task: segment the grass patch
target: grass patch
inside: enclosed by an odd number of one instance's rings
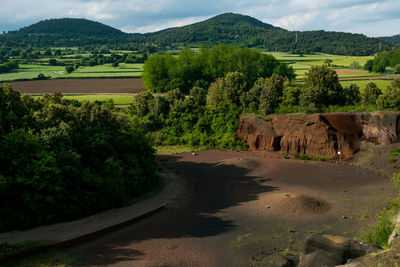
[[[355,80],[351,81],[340,81],[341,85],[344,87],[348,87],[352,84],[356,84],[360,89],[360,92],[363,92],[365,88],[366,85],[371,82],[375,83],[379,89],[380,88],[383,92],[386,90],[387,86],[391,84],[392,82],[392,80]]]
[[[20,80],[30,80],[35,78],[41,73],[52,78],[113,78],[128,77],[135,78],[141,76],[144,64],[139,63],[131,64],[126,63],[122,63],[117,67],[112,67],[111,64],[100,65],[91,67],[89,66],[82,66],[77,69],[73,72],[68,75],[65,71],[65,66],[32,65],[24,64],[19,65],[20,68],[9,73],[0,74],[0,82],[6,82]]]
[[[78,95],[67,95],[63,94],[63,98],[65,99],[76,100],[81,102],[86,101],[93,102],[91,103],[98,101],[105,101],[111,99],[112,99],[115,105],[128,105],[132,103],[133,103],[134,96],[133,95],[123,94],[92,94],[86,95],[88,94]],[[33,98],[38,98],[42,97],[42,95],[34,95]]]
[[[175,146],[157,146],[156,149],[158,155],[174,154],[185,153],[189,152],[202,151],[207,149],[207,147],[205,146],[194,147],[189,145],[177,145]]]
[[[391,201],[388,205],[377,217],[377,224],[369,229],[362,229],[360,235],[358,239],[362,241],[370,243],[375,244],[385,249],[389,248],[388,239],[393,231],[395,226],[394,222],[396,217],[400,210],[400,199],[398,198]]]

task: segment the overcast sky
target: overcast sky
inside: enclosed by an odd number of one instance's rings
[[[185,25],[203,20],[222,13],[233,12],[252,16],[264,22],[290,30],[317,30],[340,31],[362,33],[368,36],[384,36],[400,34],[400,0],[384,0],[378,1],[362,0],[291,0],[287,1],[277,0],[198,0],[194,1],[176,0],[0,0],[0,31],[15,30],[45,19],[66,17],[85,18],[98,21],[122,30],[126,32],[150,32],[166,28]]]

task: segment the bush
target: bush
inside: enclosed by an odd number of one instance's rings
[[[68,73],[68,74],[73,72],[75,70],[74,66],[70,65],[66,65],[68,66],[65,66],[66,73]]]
[[[377,87],[375,83],[371,82],[369,82],[366,86],[363,93],[361,95],[362,104],[365,105],[376,105],[376,102],[379,96],[380,95],[382,94],[381,90]]]
[[[396,64],[398,65],[395,65],[394,70],[396,74],[400,74],[400,64]]]

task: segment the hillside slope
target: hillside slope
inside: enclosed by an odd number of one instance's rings
[[[298,53],[308,53],[317,52],[346,55],[372,55],[382,50],[391,49],[391,45],[376,38],[371,38],[361,34],[357,34],[338,32],[314,31],[296,32],[288,31],[245,15],[230,13],[225,13],[197,23],[180,27],[171,28],[152,33],[142,34],[128,34],[116,29],[98,22],[82,19],[73,19],[69,18],[45,20],[19,30],[0,35],[0,44],[12,47],[19,46],[71,46],[116,44],[121,45],[134,44],[154,44],[162,49],[171,46],[200,45],[198,44],[214,45],[220,43],[225,43],[243,46],[258,47],[271,51],[288,51]]]
[[[315,31],[295,32],[285,30],[262,22],[251,17],[232,13],[227,13],[219,15],[204,21],[181,27],[166,29],[158,32],[145,34],[147,40],[160,46],[166,46],[176,44],[209,43],[207,44],[220,43],[231,43],[241,45],[261,47],[271,51],[290,51],[300,53],[320,52],[325,53],[349,55],[371,55],[383,50],[389,49],[392,46],[376,38],[371,38],[361,34],[357,34],[338,32]]]
[[[21,28],[20,30],[11,32],[0,37],[0,40],[11,46],[15,45],[20,46],[26,45],[41,46],[72,46],[92,44],[99,44],[125,42],[128,34],[114,28],[98,22],[85,19],[67,18],[63,18],[61,19],[54,19],[44,20],[29,26]]]
[[[381,40],[390,44],[394,46],[400,45],[400,34],[397,35],[384,37],[377,37]]]

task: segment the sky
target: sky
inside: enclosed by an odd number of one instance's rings
[[[44,19],[69,17],[95,20],[127,32],[138,32],[142,33],[155,31],[170,27],[181,26],[204,20],[219,14],[230,12],[252,16],[264,22],[289,30],[296,30],[301,31],[312,30],[340,31],[364,34],[373,37],[400,34],[400,0],[363,1],[359,0],[215,0],[190,1],[186,0],[11,0],[0,0],[0,31],[16,30],[22,27],[30,25]]]

